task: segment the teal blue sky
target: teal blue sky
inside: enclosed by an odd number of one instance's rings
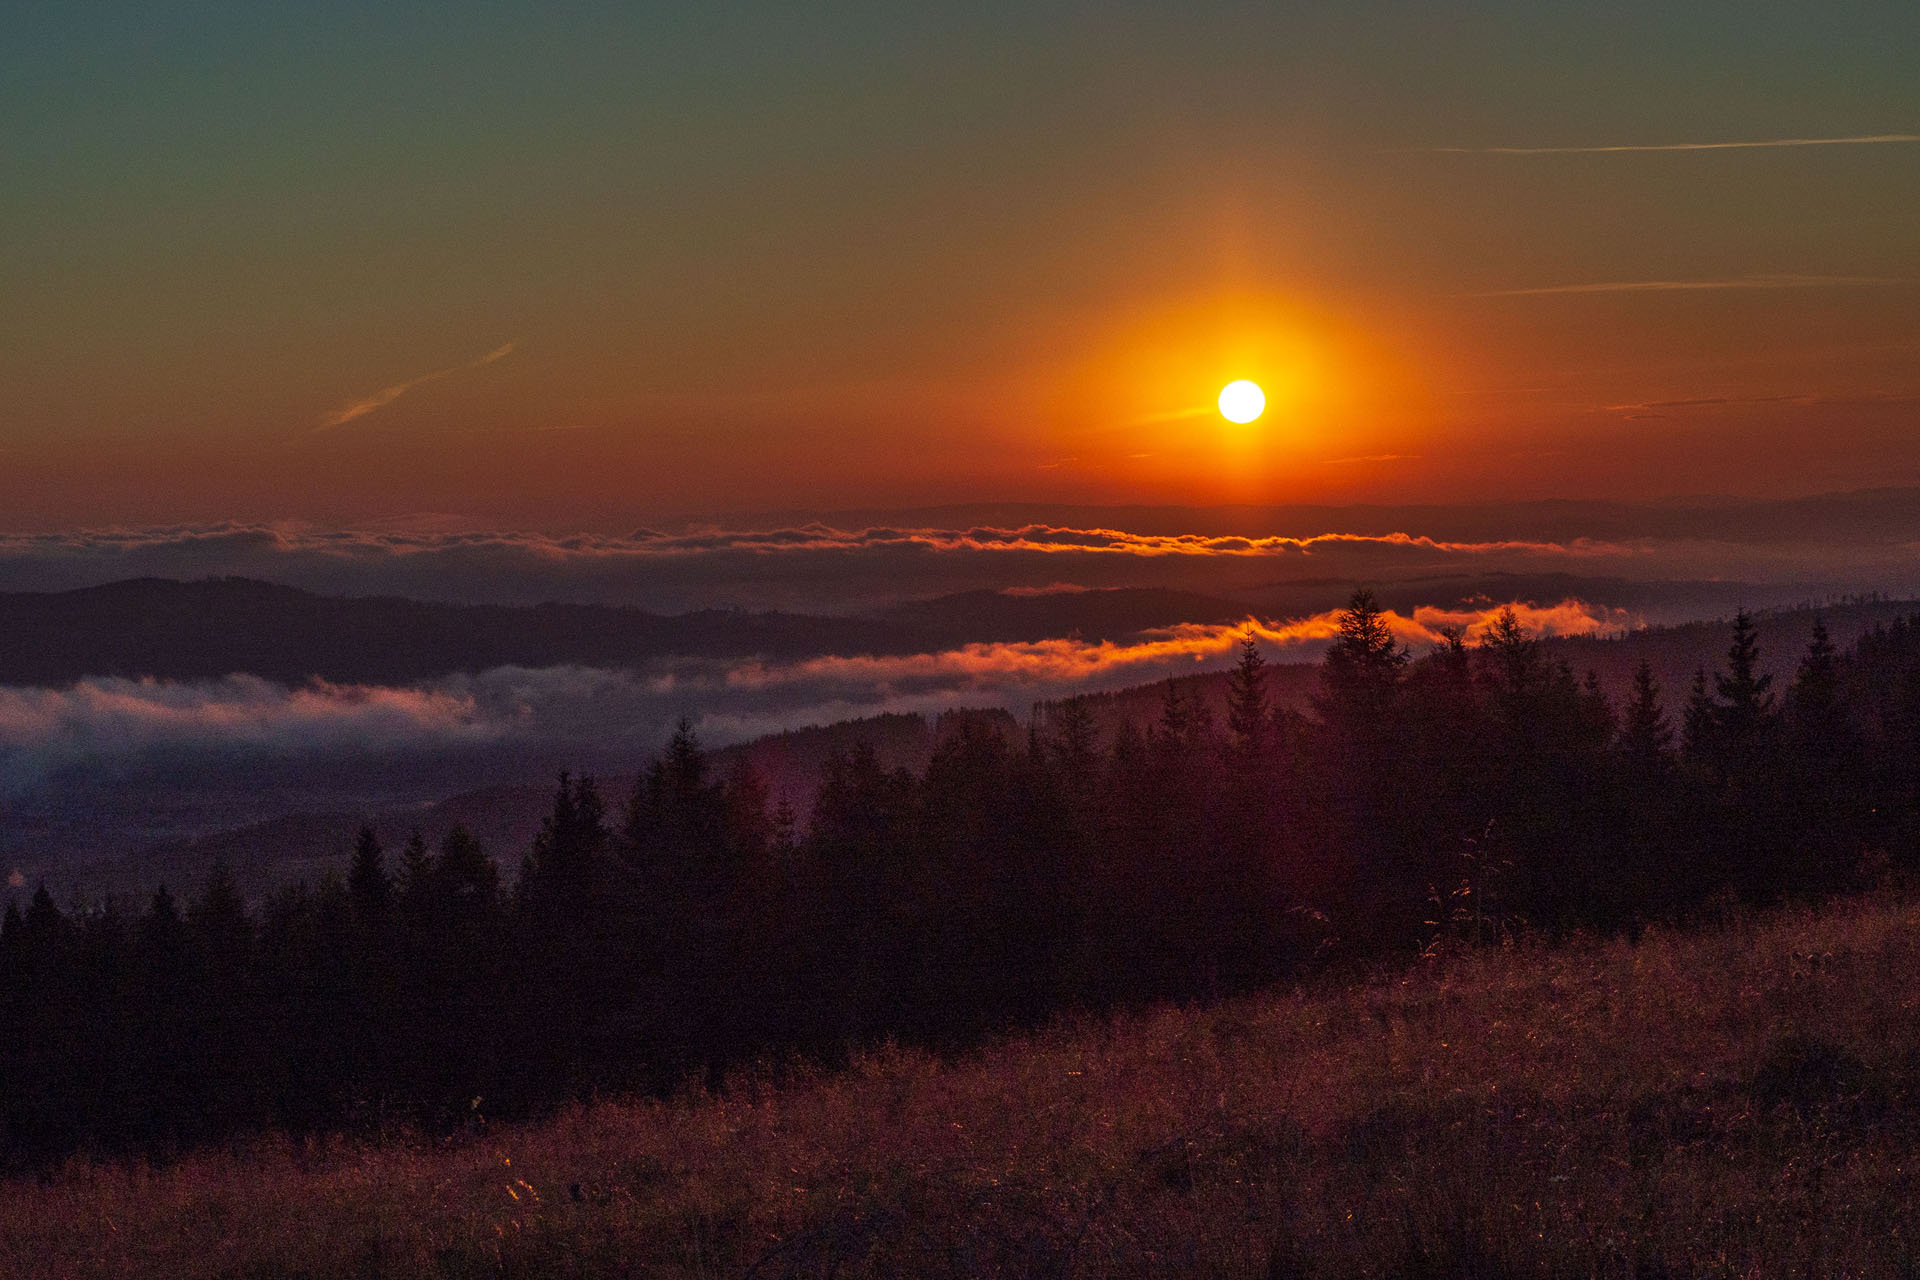
[[[1920,142],[1920,62],[1920,5],[1535,5],[463,5],[12,4],[0,24],[0,507],[16,527],[231,517],[347,521],[422,511],[553,526],[742,507],[1048,497],[1157,500],[1414,498],[1785,491],[1920,482]],[[1202,411],[1222,377],[1243,374],[1286,384],[1258,440],[1226,440]],[[1795,141],[1818,144],[1691,150],[1553,150]]]

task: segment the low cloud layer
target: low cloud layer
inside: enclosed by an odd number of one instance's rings
[[[252,577],[331,595],[394,595],[447,602],[517,604],[559,601],[632,605],[667,613],[712,607],[835,613],[971,590],[1039,591],[1073,587],[1168,587],[1245,599],[1254,608],[1279,608],[1262,591],[1298,582],[1398,582],[1468,575],[1552,573],[1636,580],[1712,580],[1801,585],[1820,591],[1919,590],[1920,490],[1883,491],[1776,502],[1678,504],[1542,503],[1477,508],[1071,509],[1048,519],[884,522],[634,532],[624,535],[461,531],[448,518],[331,530],[298,525],[234,523],[0,535],[0,591],[66,590],[135,577]],[[1705,397],[1611,408],[1632,415],[1713,412],[1717,399]],[[1912,398],[1875,400],[1897,410]]]
[[[707,607],[782,608],[805,612],[836,612],[972,589],[1156,586],[1225,593],[1301,579],[1381,580],[1422,574],[1553,571],[1651,577],[1675,570],[1736,577],[1753,557],[1621,541],[1449,540],[1409,534],[1246,537],[1139,535],[1116,530],[1039,526],[953,530],[869,529],[851,532],[821,528],[620,537],[297,530],[262,526],[222,525],[155,530],[0,536],[0,590],[65,590],[129,578],[253,577],[333,595],[387,594],[442,601],[520,604],[551,600],[629,604],[668,613]]]
[[[1148,633],[1131,643],[1088,643],[1071,637],[1027,643],[977,644],[931,653],[890,656],[831,656],[784,664],[683,660],[631,672],[563,666],[533,670],[509,667],[403,687],[313,683],[291,688],[246,675],[200,683],[94,678],[63,689],[0,688],[0,777],[15,795],[70,776],[92,782],[129,772],[219,773],[236,761],[457,756],[570,760],[586,768],[631,767],[656,748],[677,718],[688,715],[716,745],[784,729],[888,711],[937,712],[957,705],[1003,707],[1023,715],[1035,701],[1227,665],[1249,629],[1277,661],[1315,661],[1338,630],[1336,613],[1285,622],[1248,621],[1238,626],[1181,626]],[[1633,621],[1623,612],[1568,599],[1552,606],[1515,605],[1523,624],[1542,635],[1587,634],[1621,629]],[[1478,635],[1496,611],[1490,606],[1458,610],[1421,609],[1388,618],[1396,636],[1417,651],[1440,640],[1442,627]]]
[[[264,525],[221,525],[0,536],[0,590],[62,590],[133,577],[252,577],[338,595],[390,594],[460,602],[529,603],[551,600],[632,604],[669,613],[703,607],[785,608],[822,613],[963,590],[1154,585],[1225,591],[1288,577],[1360,576],[1473,568],[1607,563],[1634,557],[1634,548],[1595,541],[1449,540],[1404,533],[1250,537],[1148,534],[1037,524],[1008,528],[839,530],[818,525],[772,530],[718,530],[668,535],[643,530],[627,537],[371,530],[327,531]]]

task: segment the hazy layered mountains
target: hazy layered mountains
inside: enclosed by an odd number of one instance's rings
[[[1186,592],[1143,588],[1021,596],[984,591],[901,605],[874,616],[816,616],[792,613],[709,610],[670,616],[625,607],[567,604],[525,606],[453,605],[386,597],[334,598],[246,578],[186,582],[143,578],[59,593],[0,593],[0,685],[58,685],[93,675],[188,680],[244,673],[289,683],[316,678],[342,682],[393,683],[505,666],[639,667],[663,657],[798,659],[823,655],[919,653],[973,642],[1036,640],[1077,633],[1087,640],[1121,639],[1148,629],[1186,622],[1228,623],[1246,616],[1249,604]]]
[[[392,597],[334,597],[241,577],[190,581],[138,579],[67,591],[0,593],[0,685],[52,687],[88,677],[211,679],[239,672],[292,684],[315,678],[338,682],[390,684],[509,666],[635,668],[669,657],[790,661],[828,655],[927,653],[974,643],[1039,641],[1060,636],[1121,643],[1144,632],[1185,623],[1232,625],[1254,612],[1267,619],[1321,613],[1341,606],[1356,584],[1352,578],[1334,577],[1271,584],[1226,596],[1152,587],[1019,593],[977,590],[900,603],[857,616],[711,609],[672,615],[619,606],[551,603],[527,606],[445,604]],[[1733,582],[1653,582],[1561,574],[1438,574],[1377,583],[1383,604],[1403,611],[1473,601],[1579,599],[1664,620],[1795,602],[1806,593]]]
[[[1102,729],[1156,717],[1169,672],[1218,708],[1229,658],[1139,663],[1093,684],[1069,675],[973,681],[972,665],[1007,661],[1003,647],[1067,638],[1124,645],[1178,624],[1233,626],[1252,612],[1269,619],[1321,613],[1343,604],[1354,582],[1334,577],[1271,584],[1233,597],[1158,588],[979,590],[896,603],[856,617],[714,610],[677,615],[598,605],[478,606],[378,597],[331,597],[249,579],[133,580],[66,592],[0,594],[0,871],[78,891],[194,883],[215,857],[230,861],[250,891],[339,866],[352,830],[370,818],[394,841],[416,826],[433,839],[456,821],[474,828],[510,870],[536,830],[558,768],[599,773],[617,798],[680,714],[698,719],[723,768],[749,762],[802,817],[828,752],[868,740],[889,765],[923,766],[948,708],[969,707],[1015,734],[1034,705],[1087,689]],[[1382,603],[1400,611],[1576,597],[1645,616],[1692,606],[1694,618],[1777,601],[1749,585],[1489,573],[1434,575],[1378,584]],[[1618,698],[1639,659],[1651,660],[1676,715],[1694,670],[1719,666],[1728,640],[1724,622],[1637,630],[1618,639],[1562,637],[1548,646]],[[1806,645],[1815,611],[1800,607],[1761,618],[1762,661],[1784,686]],[[1912,602],[1827,602],[1820,611],[1843,647],[1867,628],[1914,609]],[[1276,701],[1307,711],[1318,677],[1312,663],[1275,666],[1269,688]]]

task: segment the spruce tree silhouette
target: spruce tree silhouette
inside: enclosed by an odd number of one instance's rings
[[[374,829],[369,825],[363,825],[358,832],[350,862],[347,881],[349,894],[356,917],[369,933],[385,929],[390,919],[394,897],[394,887],[385,865],[384,851]]]
[[[1834,764],[1851,744],[1852,736],[1850,718],[1842,697],[1840,656],[1822,619],[1815,617],[1808,649],[1801,662],[1786,700],[1786,716],[1790,734],[1802,754],[1827,758]]]
[[[417,930],[424,927],[431,916],[436,895],[436,864],[422,832],[415,827],[410,833],[401,855],[401,864],[398,878],[397,895],[409,927]]]
[[[1842,661],[1822,619],[1815,618],[1809,646],[1784,701],[1783,716],[1787,744],[1782,779],[1795,812],[1792,824],[1804,833],[1800,846],[1800,866],[1794,877],[1824,891],[1845,887],[1858,871],[1876,811],[1860,783],[1865,772],[1862,739],[1842,692]]]
[[[1821,625],[1782,699],[1773,699],[1752,618],[1740,615],[1724,672],[1694,679],[1679,758],[1652,665],[1640,664],[1619,713],[1508,614],[1473,648],[1456,634],[1412,663],[1370,595],[1356,592],[1322,670],[1316,708],[1249,762],[1273,672],[1244,641],[1218,728],[1186,680],[1170,681],[1148,734],[1121,719],[1105,752],[1096,744],[1095,697],[1057,704],[1021,745],[1000,716],[951,716],[924,771],[884,768],[870,743],[829,759],[804,834],[748,770],[722,779],[686,726],[644,771],[615,838],[593,783],[564,774],[510,899],[488,854],[457,828],[433,852],[416,831],[394,876],[369,830],[356,839],[349,872],[249,905],[219,866],[186,912],[163,890],[136,919],[111,902],[62,910],[44,884],[0,918],[0,1165],[22,1168],[82,1150],[157,1154],[269,1124],[302,1130],[414,1119],[436,1134],[496,1116],[523,1117],[597,1090],[670,1090],[687,1076],[798,1052],[827,1063],[891,1036],[950,1049],[1066,1009],[1211,995],[1297,973],[1323,943],[1350,961],[1405,955],[1472,902],[1470,938],[1493,938],[1513,912],[1544,929],[1623,928],[1689,913],[1727,886],[1755,900],[1848,888],[1865,853],[1905,868],[1920,862],[1920,622],[1899,618],[1841,653]]]
[[[1265,758],[1270,750],[1273,724],[1266,689],[1267,664],[1253,632],[1250,628],[1242,637],[1237,661],[1230,678],[1228,696],[1228,729],[1232,746],[1243,759],[1251,762]]]
[[[1715,716],[1723,750],[1735,759],[1759,749],[1774,709],[1774,698],[1770,691],[1773,676],[1758,672],[1759,651],[1756,628],[1751,617],[1744,609],[1736,613],[1726,673],[1716,676],[1715,687],[1720,701]]]
[[[519,1084],[536,1095],[557,1092],[563,1096],[588,1092],[596,1086],[590,1038],[608,1007],[629,1000],[631,966],[618,963],[625,934],[608,891],[607,861],[611,839],[602,802],[593,779],[562,772],[551,811],[544,820],[516,885],[516,903],[525,955],[525,976],[515,1014],[523,1055]]]
[[[454,824],[443,839],[438,856],[426,878],[430,904],[428,919],[433,926],[461,933],[491,919],[497,911],[500,891],[498,870],[493,860],[464,825]]]
[[[1315,698],[1315,707],[1332,726],[1351,732],[1383,724],[1410,657],[1396,644],[1390,626],[1371,590],[1361,588],[1353,593],[1346,608],[1339,613],[1336,638],[1321,664],[1322,695]]]
[[[1703,767],[1711,764],[1716,758],[1719,749],[1718,716],[1711,694],[1707,673],[1704,668],[1696,669],[1684,713],[1682,741],[1683,752],[1689,761]]]
[[[1338,616],[1337,636],[1320,665],[1320,691],[1312,701],[1323,725],[1316,777],[1311,784],[1327,797],[1329,811],[1321,844],[1342,851],[1336,861],[1347,865],[1316,868],[1312,873],[1316,888],[1331,888],[1331,880],[1346,874],[1365,887],[1365,899],[1355,912],[1357,927],[1396,933],[1417,917],[1425,892],[1404,877],[1406,861],[1419,855],[1407,829],[1414,810],[1400,789],[1406,776],[1399,732],[1399,697],[1410,655],[1396,643],[1389,622],[1370,590],[1358,588]]]
[[[641,892],[667,914],[678,915],[689,910],[713,911],[722,906],[732,885],[727,844],[727,799],[725,786],[709,778],[710,764],[687,719],[682,719],[663,753],[638,777],[626,812],[624,855],[641,876]]]
[[[1630,780],[1643,785],[1663,777],[1672,767],[1674,732],[1662,706],[1661,691],[1649,660],[1642,658],[1635,668],[1632,688],[1619,730],[1619,746]]]

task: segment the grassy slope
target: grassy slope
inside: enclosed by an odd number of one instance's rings
[[[500,1127],[446,1146],[338,1144],[304,1151],[274,1143],[197,1157],[163,1172],[73,1166],[46,1184],[13,1183],[0,1196],[0,1274],[17,1275],[1216,1275],[1914,1275],[1920,1256],[1912,1219],[1920,1109],[1920,901],[1889,896],[1619,942],[1449,955],[1379,981],[1056,1028],[945,1066],[916,1053],[878,1054],[842,1075],[655,1104],[601,1103],[530,1128]]]

